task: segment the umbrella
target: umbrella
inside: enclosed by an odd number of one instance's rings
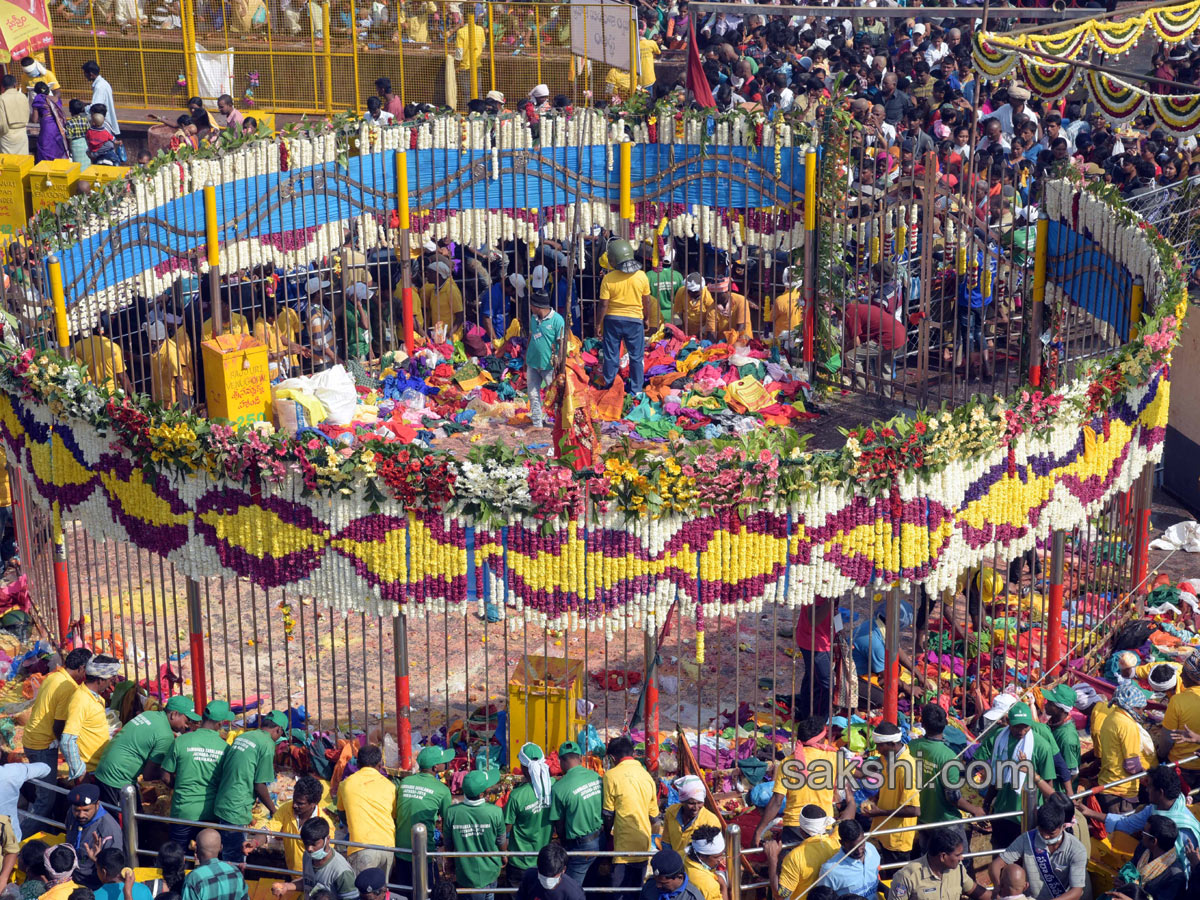
[[[51,32],[49,16],[45,0],[27,0],[23,2],[11,2],[7,0],[0,0],[0,63],[8,63],[41,51],[50,46],[53,40]]]

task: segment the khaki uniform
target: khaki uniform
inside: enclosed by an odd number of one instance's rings
[[[903,867],[894,877],[887,895],[887,900],[958,900],[974,891],[977,885],[964,866],[960,865],[956,870],[946,872],[940,877],[934,874],[929,865],[927,855]]]

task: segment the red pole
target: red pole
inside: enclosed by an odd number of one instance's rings
[[[645,743],[647,768],[652,772],[658,772],[660,735],[659,728],[659,694],[657,685],[655,661],[657,654],[657,638],[653,629],[648,629],[645,634],[646,672],[645,714],[646,732]]]
[[[407,638],[406,615],[402,612],[393,619],[393,640],[395,683],[397,708],[397,738],[401,768],[406,771],[411,770],[413,763],[410,711],[411,703]]]
[[[1135,518],[1133,557],[1133,588],[1137,591],[1139,614],[1144,604],[1144,598],[1149,591],[1148,580],[1148,548],[1150,529],[1150,480],[1153,471],[1147,467],[1138,478],[1131,491]]]
[[[406,352],[410,358],[415,354],[414,336],[414,312],[413,289],[411,285],[411,271],[406,267],[404,278],[406,284],[402,290],[402,303],[404,336]],[[403,243],[407,245],[407,234]]]
[[[197,714],[202,715],[207,704],[206,659],[200,601],[199,584],[190,577],[187,581],[187,600],[188,610],[190,655],[193,695]]]
[[[395,164],[398,225],[400,230],[401,246],[400,254],[403,267],[402,284],[402,312],[405,346],[407,355],[411,358],[415,353],[414,339],[413,294],[411,271],[409,194],[407,161],[405,151],[397,151]]]
[[[59,637],[60,643],[66,644],[71,622],[71,604],[65,538],[62,525],[61,511],[58,501],[54,501],[52,508],[52,523],[54,547],[54,560],[53,564]]]
[[[1043,660],[1044,671],[1057,676],[1060,663],[1065,661],[1061,658],[1063,622],[1065,533],[1059,530],[1054,532],[1052,539],[1051,566],[1048,598],[1047,659]]]
[[[885,671],[883,717],[884,721],[898,724],[898,702],[900,677],[899,646],[899,615],[900,593],[898,588],[893,588],[888,595],[887,608],[885,647]]]

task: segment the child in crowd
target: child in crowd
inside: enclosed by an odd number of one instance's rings
[[[91,161],[88,155],[88,146],[86,137],[89,126],[89,120],[86,112],[87,108],[86,104],[80,99],[72,99],[69,103],[69,110],[70,116],[65,124],[65,133],[68,143],[68,151],[72,161],[86,167]]]
[[[531,309],[529,331],[529,343],[526,356],[526,372],[531,419],[534,428],[543,428],[544,421],[541,388],[550,384],[554,371],[554,362],[565,328],[565,323],[561,315],[552,309],[550,295],[544,291],[534,291],[531,296]]]
[[[87,154],[93,164],[116,165],[120,162],[116,147],[116,137],[106,128],[105,123],[107,108],[102,104],[92,104],[90,126],[86,131]]]

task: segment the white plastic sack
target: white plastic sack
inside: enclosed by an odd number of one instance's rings
[[[1181,550],[1191,553],[1200,552],[1200,523],[1193,520],[1178,523],[1167,528],[1161,536],[1150,542],[1149,547],[1153,549],[1168,550]]]
[[[196,43],[196,62],[199,87],[198,94],[202,97],[219,97],[224,94],[236,95],[234,88],[234,52],[232,48],[221,51],[207,51],[204,47]]]
[[[341,364],[309,377],[311,389],[328,411],[328,422],[338,425],[347,425],[353,420],[357,405],[357,394],[353,378]]]

